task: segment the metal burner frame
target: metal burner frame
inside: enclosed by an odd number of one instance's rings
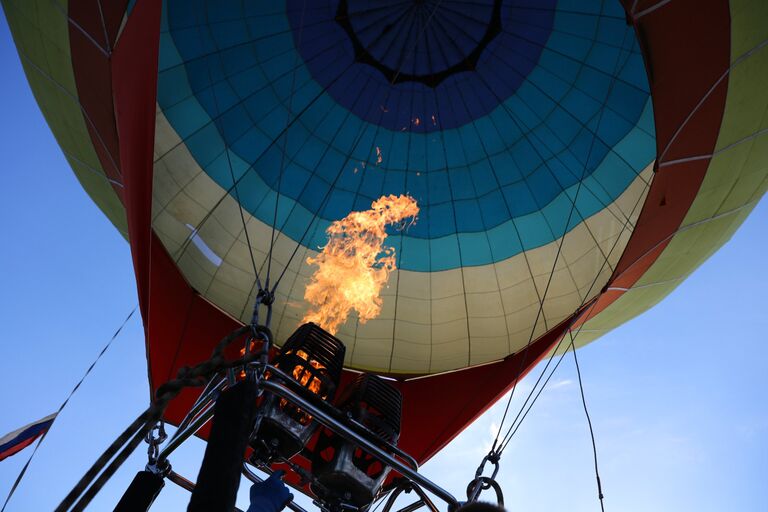
[[[258,387],[259,393],[268,392],[291,403],[310,414],[317,422],[368,453],[401,475],[404,480],[391,494],[386,505],[387,512],[392,506],[396,497],[404,490],[414,490],[419,498],[417,502],[404,508],[399,512],[411,512],[421,507],[427,507],[432,512],[437,512],[437,508],[424,490],[428,491],[447,504],[450,512],[461,504],[452,494],[418,472],[419,466],[415,459],[394,445],[383,440],[362,424],[344,414],[329,403],[321,400],[282,371],[267,362],[265,356],[261,361],[249,364],[245,371]],[[224,375],[220,375],[210,380],[174,434],[160,451],[156,467],[169,467],[168,458],[181,444],[192,436],[212,418],[216,399],[221,392],[236,383],[234,370]],[[316,499],[314,503],[323,511],[336,512],[343,510],[365,512],[370,506],[359,508],[341,503],[326,503]],[[248,461],[243,463],[243,475],[255,483],[261,479],[250,469],[251,465],[270,473],[269,465],[260,461]],[[170,470],[168,475],[170,480],[189,490],[194,489],[194,484]],[[308,512],[292,501],[287,507],[294,512]],[[388,491],[382,491],[375,501],[385,498]],[[298,475],[305,481],[307,477],[304,471]],[[304,493],[303,489],[295,487],[297,491]],[[285,463],[291,465],[290,461],[280,460]]]

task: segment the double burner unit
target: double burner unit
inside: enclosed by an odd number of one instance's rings
[[[298,490],[316,495],[315,503],[326,512],[367,511],[372,502],[394,488],[391,499],[404,490],[415,490],[420,500],[410,508],[425,506],[434,512],[438,510],[424,491],[428,491],[448,504],[449,511],[457,506],[457,500],[451,494],[418,473],[418,465],[414,459],[397,447],[400,432],[402,396],[399,390],[384,378],[370,374],[362,374],[342,388],[341,381],[345,350],[342,342],[313,323],[303,324],[286,342],[277,356],[269,357],[273,343],[267,330],[260,331],[263,343],[248,338],[245,351],[258,351],[257,360],[240,369],[234,369],[212,378],[169,442],[163,447],[153,465],[158,468],[169,467],[167,457],[188,438],[193,435],[212,417],[216,400],[220,393],[246,377],[257,387],[256,417],[249,441],[252,452],[242,469],[243,474],[252,481],[260,481],[250,465],[271,473],[274,464],[281,464],[299,476]],[[194,485],[168,468],[167,478],[192,491]],[[295,512],[306,512],[295,503],[288,505]],[[398,478],[387,480],[392,470]],[[384,511],[388,512],[392,505],[389,499]]]
[[[254,450],[251,460],[257,465],[265,467],[274,462],[286,462],[298,455],[308,459],[312,472],[302,472],[313,493],[324,503],[364,508],[376,498],[390,470],[389,466],[330,428],[321,426],[309,411],[288,399],[266,390],[262,399],[250,445]],[[287,341],[274,361],[275,372],[265,372],[265,381],[272,381],[276,375],[289,378],[294,382],[284,382],[316,406],[323,407],[334,417],[341,421],[345,421],[383,447],[395,447],[399,437],[402,396],[397,389],[380,377],[368,374],[362,374],[338,394],[345,353],[345,347],[342,342],[313,323],[308,323],[300,327]],[[339,404],[332,408],[334,401]]]
[[[311,473],[305,475],[314,494],[326,503],[342,503],[359,508],[369,505],[377,495],[391,469],[372,455],[327,427],[322,427],[309,412],[292,402],[267,391],[261,404],[250,444],[254,451],[251,460],[262,467],[276,461],[287,461],[299,454],[310,461]],[[338,393],[346,348],[342,342],[312,323],[301,326],[286,342],[279,356],[275,358],[274,366],[281,376],[293,379],[292,387],[318,406],[333,404]],[[344,389],[336,407],[328,409],[329,413],[350,422],[384,446],[395,447],[400,436],[400,414],[402,407],[402,396],[396,388],[376,375],[362,374]],[[264,380],[270,380],[276,372],[267,372]],[[307,446],[314,437],[312,447]]]
[[[361,374],[342,389],[341,378],[346,348],[342,342],[313,323],[303,325],[288,339],[275,357],[268,356],[273,345],[267,330],[259,330],[262,340],[247,339],[245,351],[258,351],[258,359],[243,368],[218,375],[210,381],[173,436],[160,451],[153,465],[158,468],[169,467],[167,457],[212,418],[216,399],[222,391],[246,377],[257,387],[256,417],[249,441],[252,453],[242,468],[243,475],[255,482],[260,478],[249,468],[253,466],[268,472],[278,463],[299,475],[298,490],[316,495],[315,503],[325,512],[367,511],[373,501],[394,489],[382,512],[389,512],[397,495],[404,490],[415,490],[419,500],[409,510],[425,506],[433,512],[438,510],[424,490],[447,503],[450,511],[459,503],[451,494],[420,474],[415,460],[397,447],[400,432],[402,395],[390,382],[376,375]],[[167,478],[192,491],[194,485],[168,468]],[[296,504],[288,503],[293,512],[306,512]],[[398,476],[387,483],[391,470]]]

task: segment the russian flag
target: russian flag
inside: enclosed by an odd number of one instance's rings
[[[31,444],[37,439],[48,431],[56,416],[56,412],[48,416],[12,432],[0,438],[0,461],[15,454]]]

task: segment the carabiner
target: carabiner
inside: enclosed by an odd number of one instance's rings
[[[486,462],[490,462],[494,467],[493,472],[490,477],[490,478],[494,480],[499,470],[499,456],[495,453],[491,452],[483,458],[482,462],[478,467],[475,474],[475,478],[480,478],[483,474]]]

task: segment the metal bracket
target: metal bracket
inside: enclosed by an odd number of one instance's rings
[[[438,510],[434,503],[422,489],[416,484],[410,481],[406,481],[396,487],[387,499],[382,512],[390,512],[390,511],[398,497],[404,492],[407,494],[413,491],[416,493],[419,499],[413,503],[397,511],[399,512],[413,512],[418,509],[424,507],[428,508],[432,512],[438,512]]]

